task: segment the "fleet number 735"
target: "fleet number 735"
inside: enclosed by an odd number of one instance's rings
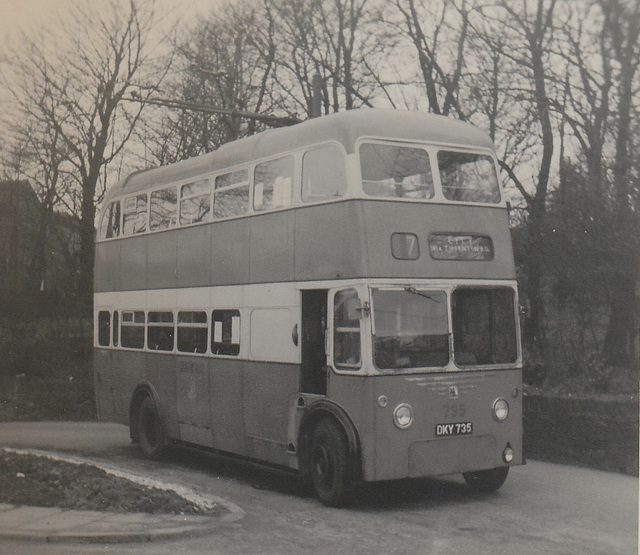
[[[444,418],[456,418],[460,417],[461,418],[466,416],[466,408],[464,404],[453,403],[455,404],[447,404],[443,405],[444,411]]]

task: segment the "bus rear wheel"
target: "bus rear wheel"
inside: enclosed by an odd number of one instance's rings
[[[499,467],[493,469],[463,473],[463,477],[467,484],[475,491],[485,493],[496,491],[503,485],[508,475],[509,467]]]
[[[141,448],[145,456],[154,460],[158,460],[162,458],[166,455],[168,448],[168,440],[163,426],[160,420],[156,406],[152,398],[147,395],[142,401],[138,410],[137,427],[139,442]]]
[[[350,483],[348,445],[344,434],[340,428],[333,420],[324,419],[319,422],[314,431],[311,445],[310,462],[310,475],[314,488],[323,504],[330,506],[338,506],[343,504],[347,499]]]

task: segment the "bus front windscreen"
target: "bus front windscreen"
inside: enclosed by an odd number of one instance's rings
[[[513,290],[505,288],[458,288],[453,292],[452,300],[454,357],[457,366],[508,364],[515,363],[517,359],[517,346]]]
[[[447,365],[449,358],[449,344],[447,298],[445,291],[425,291],[407,287],[402,290],[392,289],[373,289],[373,313],[375,325],[375,332],[373,344],[375,366],[380,370],[398,370],[414,368],[441,367]]]
[[[463,368],[475,366],[504,365],[517,362],[517,339],[514,306],[514,291],[508,288],[486,288],[462,287],[455,289],[451,295],[452,335],[450,331],[448,316],[448,295],[443,291],[406,287],[402,289],[373,289],[372,296],[374,325],[373,350],[375,367],[382,372],[442,368],[448,365],[450,360],[450,338],[453,338],[453,360],[456,366]]]

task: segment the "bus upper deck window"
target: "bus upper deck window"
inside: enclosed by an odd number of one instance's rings
[[[416,199],[431,199],[434,195],[434,187],[428,153],[422,148],[373,143],[366,143],[361,145],[359,150],[363,189],[366,194],[374,197]]]
[[[121,214],[120,205],[120,201],[114,201],[109,204],[102,219],[100,230],[100,238],[114,238],[119,236],[120,232],[120,218]]]
[[[437,157],[444,198],[455,201],[489,203],[497,204],[500,200],[500,192],[494,162],[490,156],[470,153],[447,151],[439,151]]]
[[[249,175],[247,169],[241,169],[226,174],[220,175],[215,178],[214,202],[214,218],[218,219],[243,215],[248,211],[249,203]]]
[[[340,148],[334,145],[330,145],[312,150],[304,154],[302,172],[302,198],[304,202],[315,202],[327,199],[345,196],[346,188],[346,175],[344,154]]]
[[[290,155],[285,157],[268,161],[257,165],[255,169],[254,178],[254,210],[261,211],[286,207],[291,205],[292,201],[293,159]]]
[[[139,194],[139,195],[128,197],[124,200],[123,219],[123,235],[128,235],[142,233],[147,230],[148,208],[147,194]]]
[[[150,230],[158,230],[167,229],[175,226],[177,220],[176,216],[177,208],[177,193],[175,187],[171,187],[151,192],[150,213]]]
[[[210,221],[211,213],[210,183],[208,179],[204,179],[197,182],[186,184],[181,187],[180,200],[180,224],[181,226]]]

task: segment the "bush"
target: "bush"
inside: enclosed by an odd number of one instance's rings
[[[35,321],[0,325],[0,420],[88,420],[96,417],[93,391],[91,345],[90,335],[82,333],[72,335],[64,333],[69,328],[57,321],[43,319]]]

